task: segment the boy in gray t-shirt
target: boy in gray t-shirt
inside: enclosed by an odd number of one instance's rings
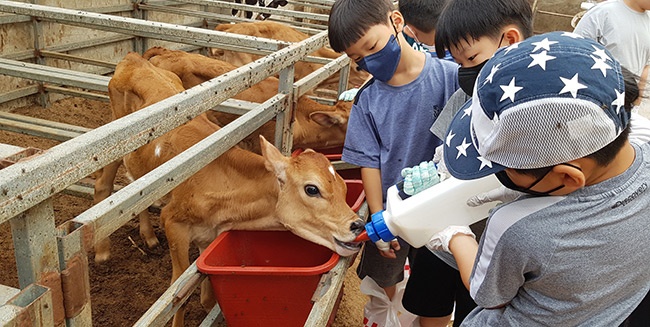
[[[642,76],[643,72],[650,64],[650,2],[643,0],[613,0],[600,3],[585,13],[574,30],[575,33],[604,45],[621,64],[635,74]]]
[[[642,93],[642,100],[635,107],[635,111],[646,115],[650,114],[650,101],[647,96],[649,91],[648,74],[650,74],[650,0],[608,0],[600,3],[586,12],[575,28],[574,33],[596,41],[605,46],[622,66],[641,77],[639,83]]]
[[[631,104],[638,96],[637,84],[603,46],[570,33],[554,32],[533,37],[499,51],[486,64],[479,75],[472,99],[454,118],[445,139],[444,158],[450,174],[458,179],[475,179],[494,174],[504,186],[530,195],[496,208],[491,214],[479,244],[467,226],[451,226],[434,236],[427,247],[433,250],[445,250],[454,256],[463,279],[478,307],[464,321],[462,326],[616,326],[626,321],[647,295],[650,288],[650,234],[647,227],[650,223],[650,144],[632,145],[628,140]]]

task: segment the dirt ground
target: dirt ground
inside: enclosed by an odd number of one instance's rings
[[[113,243],[112,252],[113,256],[108,263],[101,265],[95,264],[92,259],[92,250],[89,254],[91,285],[91,296],[94,326],[121,326],[132,325],[156,300],[168,286],[171,275],[171,266],[164,233],[159,225],[158,216],[154,214],[152,218],[157,235],[161,243],[160,247],[150,251],[139,237],[137,221],[131,221],[111,236]],[[107,103],[75,98],[69,98],[54,102],[51,107],[45,109],[39,106],[33,106],[16,109],[10,112],[92,128],[105,124],[110,120],[110,110]],[[334,327],[362,326],[363,308],[366,298],[359,290],[359,280],[354,272],[356,261],[346,275],[343,299],[336,316]],[[0,229],[0,284],[18,287],[18,283],[9,224],[1,224]],[[61,194],[54,196],[54,206],[57,225],[76,216],[92,205],[92,200]],[[29,146],[45,149],[58,144],[58,142],[4,131],[0,131],[0,142],[25,147]],[[557,29],[570,30],[569,19],[555,17],[551,15],[537,15],[535,32],[543,32]],[[540,9],[574,15],[579,9],[579,1],[548,0],[539,2]],[[204,319],[205,313],[199,303],[198,294],[194,294],[189,301],[186,319],[188,326],[196,326]],[[123,177],[119,182],[125,182]],[[199,255],[195,252],[193,258]]]

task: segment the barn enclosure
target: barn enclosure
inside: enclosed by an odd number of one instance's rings
[[[88,253],[97,242],[113,234],[143,210],[157,210],[153,203],[271,119],[276,121],[275,145],[287,156],[292,150],[292,116],[299,97],[313,91],[315,100],[331,104],[340,92],[347,89],[350,63],[346,56],[332,59],[309,56],[312,52],[327,45],[327,13],[334,0],[295,0],[283,7],[273,8],[215,0],[53,0],[1,1],[0,7],[0,129],[28,136],[54,140],[56,145],[47,149],[0,144],[0,225],[9,225],[15,256],[18,285],[0,285],[0,324],[10,326],[80,326],[99,325],[91,303],[91,289],[102,286],[90,284]],[[45,109],[61,99],[76,98],[108,104],[107,86],[116,65],[130,51],[142,53],[154,45],[208,55],[211,48],[252,53],[262,58],[120,119],[92,128],[11,113],[12,109],[38,104]],[[84,209],[72,219],[57,224],[53,198],[65,193],[80,197],[92,197],[92,173],[193,118],[211,109],[243,116],[134,182],[120,187],[108,199]],[[134,324],[138,326],[164,326],[193,293],[205,278],[193,263],[175,283],[159,286],[167,289]],[[292,43],[215,31],[214,26],[223,23],[252,21],[260,14],[270,15],[269,20],[285,23],[311,36],[302,42]],[[342,258],[330,272],[324,275],[313,298],[315,302],[305,326],[326,326],[342,287],[344,275],[351,262],[351,258]],[[231,98],[270,76],[279,75],[280,85],[275,96],[261,104]],[[537,22],[544,16],[552,16],[566,23],[579,9],[579,1],[560,2],[570,11],[557,9],[551,2],[534,1]],[[302,79],[294,81],[294,65],[299,61],[319,63],[325,65]],[[222,317],[217,305],[208,315],[201,318],[200,326],[218,326]],[[341,80],[337,89],[315,89],[318,84],[337,72]],[[232,15],[233,10],[254,12],[253,19]],[[334,162],[337,169],[352,168],[341,162]],[[368,209],[364,204],[358,212],[364,218]],[[554,29],[540,24],[536,32]]]
[[[92,130],[8,113],[2,115],[2,129],[66,142],[42,152],[22,153],[15,147],[5,147],[6,167],[0,171],[1,206],[0,223],[9,222],[11,226],[20,288],[2,286],[0,316],[4,325],[90,325],[92,321],[86,252],[99,240],[108,236],[137,214],[267,121],[276,118],[276,145],[289,155],[291,147],[291,116],[295,100],[335,72],[343,70],[340,91],[346,88],[348,60],[345,56],[332,60],[307,56],[326,44],[325,15],[285,9],[262,8],[218,1],[189,0],[185,1],[67,1],[0,2],[0,26],[2,33],[0,68],[1,78],[0,101],[5,109],[15,107],[37,100],[45,107],[63,96],[74,96],[107,102],[107,85],[116,64],[130,51],[141,52],[157,44],[172,49],[206,52],[210,47],[265,55],[261,59],[128,116]],[[51,196],[63,192],[85,195],[93,191],[77,183],[97,170],[207,110],[221,110],[245,115],[193,147],[64,224],[55,227]],[[214,31],[213,27],[218,23],[242,20],[230,15],[231,8],[271,14],[271,19],[290,23],[297,29],[314,36],[297,44]],[[204,278],[193,264],[135,324],[141,326],[164,325]],[[322,281],[323,285],[307,324],[317,326],[326,323],[341,287],[344,271],[349,265],[349,259],[342,259]],[[248,87],[278,73],[281,81],[277,95],[262,104],[229,99]],[[300,60],[318,62],[326,65],[299,81],[294,81],[293,64]],[[303,7],[326,9],[332,1],[310,0],[299,4]],[[219,309],[215,308],[202,323],[209,326],[217,320]],[[20,154],[29,159],[19,161]]]

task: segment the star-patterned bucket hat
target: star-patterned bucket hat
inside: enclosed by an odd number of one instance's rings
[[[479,74],[472,98],[459,111],[453,119],[444,142],[444,159],[450,174],[459,179],[477,179],[509,168],[528,169],[547,167],[584,157],[595,152],[609,144],[626,128],[630,115],[624,108],[624,82],[620,65],[605,48],[597,43],[570,32],[553,32],[532,37],[526,40],[501,49],[488,61]]]

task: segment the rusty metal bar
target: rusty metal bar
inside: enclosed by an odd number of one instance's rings
[[[12,1],[0,1],[0,11],[4,12],[31,16],[46,20],[64,24],[133,35],[154,38],[186,44],[191,44],[210,47],[219,45],[224,48],[229,45],[240,46],[248,46],[255,48],[269,50],[277,50],[287,43],[279,41],[268,39],[245,36],[222,32],[159,22],[154,22],[131,18],[67,9],[23,3]]]
[[[279,82],[280,80],[279,88],[279,92],[288,96],[286,109],[278,113],[276,118],[275,139],[275,146],[285,155],[290,155],[293,147],[293,142],[292,131],[295,103],[293,102],[298,100],[294,99],[292,89],[294,78],[294,66],[290,66],[280,71]]]
[[[109,98],[108,95],[85,91],[63,87],[55,86],[56,85],[45,84],[44,87],[48,92],[50,92],[67,95],[99,101],[105,102],[109,102]]]
[[[99,75],[80,72],[64,69],[35,64],[28,63],[0,58],[0,73],[6,75],[25,78],[56,84],[62,84],[97,91],[106,91],[108,86],[109,77]]]
[[[56,242],[57,233],[54,218],[52,199],[48,198],[40,203],[10,220],[20,287],[23,289],[34,283],[42,284],[52,289],[52,300],[55,325],[61,323],[64,319],[62,294],[59,270],[60,266]],[[16,166],[15,164],[2,170],[4,171]]]
[[[64,52],[84,49],[117,42],[126,41],[133,39],[133,36],[115,35],[116,36],[105,37],[92,39],[60,45],[46,47],[42,50],[56,52]],[[1,57],[7,59],[23,61],[22,60],[34,59],[34,49],[7,54],[3,54]]]
[[[335,73],[339,71],[344,67],[348,67],[350,59],[345,55],[341,55],[340,57],[330,62],[324,66],[317,70],[311,73],[300,80],[294,83],[294,96],[298,97],[304,94],[315,87],[321,82],[325,80]],[[345,82],[346,87],[347,85],[347,78]]]
[[[571,15],[554,12],[539,10],[537,10],[537,13],[540,14],[545,14],[547,15],[560,17],[567,18],[573,18],[574,15]]]
[[[117,64],[115,63],[105,61],[101,60],[81,57],[63,53],[45,50],[41,50],[40,53],[43,57],[56,59],[65,60],[98,66],[114,69]]]
[[[179,2],[203,5],[210,7],[242,10],[275,15],[286,16],[296,18],[308,19],[327,22],[330,16],[320,14],[306,13],[299,11],[294,11],[283,9],[277,9],[252,5],[239,4],[230,2],[226,2],[215,0],[175,0]]]
[[[33,45],[36,52],[40,51],[43,46],[45,42],[43,33],[43,29],[41,21],[37,19],[32,19],[33,39]],[[39,95],[40,103],[42,107],[48,107],[50,103],[50,99],[48,93],[44,90],[42,82],[39,82]],[[41,65],[45,63],[45,60],[41,57],[36,56],[36,63]],[[39,0],[30,0],[31,3],[37,4]]]
[[[0,103],[3,103],[21,98],[27,96],[31,95],[36,94],[39,92],[39,87],[36,85],[31,85],[33,86],[28,86],[24,87],[11,91],[1,94],[0,95]]]
[[[25,326],[38,327],[49,327],[54,326],[52,295],[51,291],[46,287],[35,284],[31,284],[10,300],[4,305],[0,305],[0,325],[7,327],[21,327]]]
[[[82,231],[74,226],[72,222],[69,221],[58,227],[59,235],[57,239],[60,262],[60,268],[62,272],[62,278],[63,298],[66,320],[66,327],[73,327],[78,326],[83,327],[92,325],[91,303],[90,296],[90,285],[87,255],[86,249],[84,248]]]

